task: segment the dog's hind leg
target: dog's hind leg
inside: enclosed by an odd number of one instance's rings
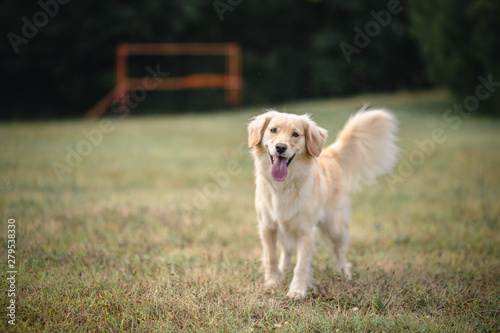
[[[278,232],[278,242],[280,250],[280,254],[279,267],[280,271],[284,274],[287,269],[291,266],[291,259],[293,254],[296,249],[296,240],[286,234],[282,232]]]
[[[333,239],[336,259],[337,265],[337,271],[341,274],[345,274],[346,278],[351,279],[351,273],[350,271],[351,263],[348,262],[346,257],[347,255],[347,251],[349,243],[349,237],[348,230],[346,225],[342,225]]]
[[[323,234],[328,235],[333,242],[336,261],[337,270],[339,274],[344,274],[349,280],[351,277],[350,269],[351,265],[347,260],[347,252],[349,244],[349,240],[348,227],[350,223],[350,202],[345,196],[340,205],[333,212],[329,212],[324,222],[320,224]]]
[[[281,251],[280,255],[279,266],[280,271],[284,273],[291,265],[291,261],[292,253],[289,249],[282,246],[280,246]]]

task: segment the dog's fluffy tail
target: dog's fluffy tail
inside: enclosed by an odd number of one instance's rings
[[[374,183],[377,176],[391,172],[397,161],[399,149],[395,143],[398,122],[394,115],[389,111],[382,109],[373,109],[366,112],[366,106],[350,118],[342,130],[338,133],[336,141],[329,148],[336,157],[342,169],[342,178],[344,186],[348,191],[353,190],[355,191],[360,189],[362,184],[370,184]]]

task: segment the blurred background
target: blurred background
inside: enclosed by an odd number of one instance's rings
[[[114,87],[114,67],[116,46],[121,43],[141,43],[236,42],[242,46],[243,106],[268,106],[275,103],[376,92],[446,88],[459,100],[474,93],[479,75],[500,82],[500,2],[495,0],[430,0],[408,1],[384,0],[302,0],[250,1],[236,0],[102,1],[41,0],[37,1],[1,1],[0,6],[0,25],[3,33],[0,72],[3,81],[1,119],[8,120],[70,118],[79,118]],[[224,107],[223,89],[212,89],[153,92],[134,110],[134,114],[170,113],[193,111],[203,112]],[[216,72],[225,66],[223,57],[164,56],[160,57],[132,57],[129,62],[131,76],[144,77],[147,64],[161,64],[161,69],[173,77],[191,74]],[[481,112],[493,114],[500,112],[500,94],[494,94],[480,105]]]

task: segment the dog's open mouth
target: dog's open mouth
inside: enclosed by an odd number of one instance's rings
[[[290,164],[296,155],[294,154],[291,158],[287,158],[280,156],[274,156],[270,154],[271,164],[272,162],[271,174],[274,180],[280,182],[284,181],[286,179],[288,172],[287,168]]]

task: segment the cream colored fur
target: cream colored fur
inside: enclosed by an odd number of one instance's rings
[[[394,142],[397,122],[394,116],[386,110],[367,110],[362,109],[349,119],[343,130],[339,134],[335,143],[323,150],[328,131],[318,126],[308,115],[294,115],[271,110],[253,118],[248,125],[249,146],[254,147],[252,151],[255,163],[256,192],[255,201],[261,240],[263,248],[263,262],[265,270],[265,284],[271,287],[279,285],[283,273],[291,264],[291,257],[296,251],[297,257],[292,280],[287,296],[293,299],[303,299],[311,285],[311,263],[314,251],[316,234],[318,230],[333,240],[337,270],[350,278],[350,264],[346,258],[349,240],[348,229],[350,222],[350,204],[347,195],[347,191],[359,189],[361,183],[373,183],[376,176],[390,172],[396,162],[398,149]],[[271,172],[272,164],[280,158],[289,162],[286,178],[277,182]],[[279,247],[280,253],[279,262],[276,254]],[[284,152],[279,152],[283,147],[287,147]]]

